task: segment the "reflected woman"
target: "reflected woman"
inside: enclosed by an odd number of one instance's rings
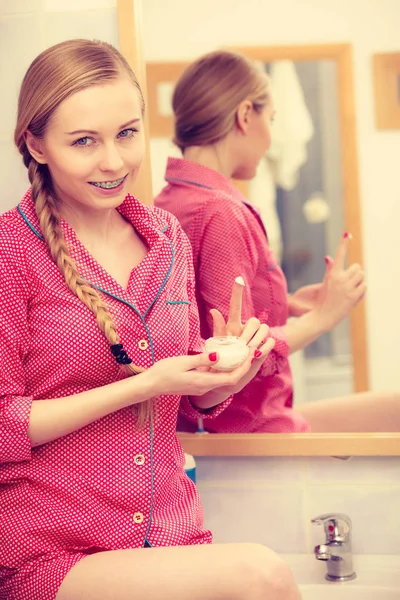
[[[326,257],[326,272],[322,284],[304,287],[289,297],[284,275],[268,243],[268,237],[258,214],[233,185],[231,180],[249,180],[255,176],[258,164],[270,145],[274,106],[267,75],[245,57],[228,51],[216,51],[202,57],[190,65],[178,81],[173,96],[175,127],[174,143],[182,150],[183,158],[169,158],[165,178],[168,184],[155,199],[155,204],[173,213],[179,220],[192,244],[202,336],[206,338],[212,335],[212,322],[227,317],[231,282],[238,273],[243,274],[246,282],[243,303],[243,320],[255,315],[262,323],[268,323],[276,345],[256,377],[235,396],[230,406],[206,428],[211,432],[266,432],[289,433],[315,431],[391,431],[400,429],[400,395],[363,393],[345,398],[309,403],[297,411],[293,410],[293,385],[288,356],[305,347],[340,323],[363,298],[366,291],[363,271],[359,265],[345,266],[350,236],[345,232],[334,258]],[[179,429],[193,432],[197,426],[192,420],[180,418]],[[223,307],[221,316],[214,310],[215,306]],[[240,336],[240,328],[230,332]],[[288,321],[291,315],[299,318]]]

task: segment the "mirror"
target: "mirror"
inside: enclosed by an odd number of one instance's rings
[[[305,285],[322,281],[325,270],[324,255],[334,256],[338,243],[344,231],[342,155],[338,100],[337,63],[332,59],[257,61],[260,68],[270,74],[276,114],[272,130],[272,146],[260,163],[255,179],[248,182],[236,182],[246,199],[259,210],[268,235],[268,241],[284,271],[290,294]],[[368,388],[367,370],[363,364],[356,379],[354,371],[350,322],[346,320],[330,333],[325,334],[303,350],[292,355],[290,359],[294,377],[296,406],[310,401],[342,396]],[[171,142],[173,123],[171,100],[174,84],[184,67],[180,63],[147,65],[150,123],[153,194],[158,194],[165,185],[164,176],[167,157],[171,155],[180,157],[181,153]]]
[[[362,263],[356,144],[351,55],[350,44],[306,46],[231,48],[254,59],[273,76],[282,61],[290,61],[297,76],[312,123],[313,132],[306,145],[307,158],[295,174],[296,184],[276,186],[275,211],[280,230],[281,262],[291,290],[304,283],[319,281],[324,271],[323,254],[333,253],[344,229],[352,232],[353,240],[350,248],[349,261]],[[291,360],[295,376],[295,406],[307,400],[331,397],[368,389],[368,370],[364,307],[362,303],[335,332],[324,337]],[[400,453],[400,437],[397,433],[333,434],[204,434],[179,434],[185,450],[198,456],[203,455],[385,455]],[[164,173],[167,156],[182,156],[170,141],[173,132],[170,100],[174,85],[188,62],[164,62],[146,64],[153,196],[164,186]],[[257,186],[262,177],[258,175],[252,183],[235,182],[248,200],[257,203]]]

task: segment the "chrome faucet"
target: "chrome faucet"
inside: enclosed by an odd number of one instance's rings
[[[357,576],[353,569],[352,551],[351,542],[352,524],[350,518],[344,514],[337,514],[333,513],[320,515],[311,520],[313,524],[324,525],[325,537],[325,544],[317,545],[314,550],[316,560],[327,561],[327,571],[326,578],[328,581],[339,582],[348,581],[353,579]]]

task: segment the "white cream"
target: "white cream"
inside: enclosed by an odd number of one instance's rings
[[[231,371],[243,363],[249,353],[249,349],[244,340],[234,336],[213,337],[206,340],[205,349],[207,354],[215,352],[219,355],[219,360],[211,366],[212,368],[219,371]]]

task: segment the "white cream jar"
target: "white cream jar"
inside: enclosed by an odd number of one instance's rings
[[[207,339],[205,343],[205,352],[208,354],[215,352],[219,355],[219,360],[211,366],[212,368],[219,371],[231,371],[243,363],[249,353],[249,349],[244,340],[241,339],[235,336],[221,336]]]

